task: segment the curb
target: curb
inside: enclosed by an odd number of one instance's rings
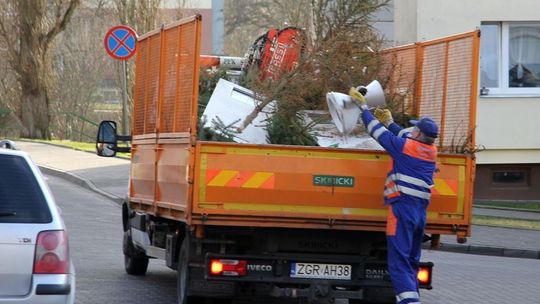
[[[104,191],[100,189],[91,181],[85,178],[75,174],[54,168],[41,165],[37,165],[44,174],[48,174],[68,181],[84,188],[91,191],[98,193],[106,198],[111,200],[120,205],[124,202],[124,199],[117,196]]]
[[[475,245],[463,245],[455,244],[441,243],[441,247],[435,249],[430,247],[429,244],[423,245],[422,249],[426,250],[437,251],[441,251],[459,253],[480,255],[493,256],[507,257],[516,258],[540,259],[540,251],[536,250],[518,249],[511,248],[495,247]]]

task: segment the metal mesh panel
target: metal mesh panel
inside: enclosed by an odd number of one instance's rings
[[[134,99],[133,122],[133,135],[140,135],[144,133],[145,102],[146,82],[146,66],[148,54],[148,40],[144,40],[139,42],[138,43],[136,57],[136,65],[135,78],[136,84],[134,87]]]
[[[472,70],[473,59],[472,53],[473,39],[470,37],[467,38],[449,42],[448,63],[448,70],[447,93],[443,125],[444,135],[441,139],[443,147],[452,147],[453,150],[462,150],[459,147],[464,145],[468,140],[468,133],[470,120],[471,82],[471,74],[462,72]]]
[[[430,42],[423,42],[410,46],[386,50],[382,52],[382,69],[380,78],[385,84],[386,93],[394,97],[405,94],[409,96],[415,95],[413,108],[417,111],[409,111],[408,106],[413,98],[406,98],[400,101],[403,105],[402,112],[424,116],[430,116],[439,124],[441,132],[437,143],[441,151],[463,153],[467,145],[473,144],[473,127],[470,122],[474,120],[475,96],[472,89],[477,61],[474,55],[477,51],[478,37],[476,31]],[[418,63],[417,55],[421,56]]]
[[[191,112],[194,96],[194,92],[198,79],[194,79],[195,67],[198,62],[198,46],[196,45],[200,19],[194,17],[193,21],[182,22],[160,31],[150,34],[138,41],[138,52],[137,56],[134,110],[134,135],[155,133],[158,126],[158,132],[163,133],[188,132],[191,121]]]
[[[160,132],[166,133],[179,132],[188,132],[190,127],[191,109],[193,97],[194,75],[194,55],[196,48],[195,42],[196,28],[195,23],[189,23],[169,29],[164,32],[164,57],[162,78],[163,86],[160,122]]]
[[[417,51],[415,46],[399,49],[395,51],[384,54],[383,61],[383,71],[386,71],[383,80],[387,95],[391,96],[397,107],[404,113],[413,114],[415,110],[412,97],[414,92],[417,70],[416,63]]]
[[[146,82],[145,111],[145,126],[144,131],[146,134],[155,132],[156,122],[157,117],[156,116],[159,93],[159,77],[160,55],[160,35],[156,35],[148,38],[149,40],[149,56],[147,62],[146,74],[147,76]]]
[[[396,60],[395,65],[393,69],[393,73],[394,85],[396,89],[402,90],[406,90],[414,85],[416,76],[416,48],[406,49],[400,50],[396,52]]]
[[[421,84],[421,93],[419,101],[419,116],[430,116],[436,123],[440,125],[442,116],[443,94],[445,89],[444,82],[446,72],[445,61],[445,57],[446,51],[445,44],[437,44],[425,47],[423,56],[423,60]]]
[[[160,118],[160,132],[169,133],[174,132],[175,106],[177,81],[178,57],[179,57],[178,48],[179,43],[178,39],[179,27],[174,27],[163,32],[164,44],[164,57],[162,60],[162,79],[163,84],[162,89],[162,98]]]
[[[180,27],[179,64],[178,72],[179,70],[177,93],[177,107],[175,113],[175,132],[188,132],[190,126],[191,108],[193,96],[194,80],[194,72],[195,58],[194,54],[196,50],[196,23],[190,23]]]

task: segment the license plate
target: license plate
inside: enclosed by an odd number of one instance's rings
[[[323,279],[346,280],[351,280],[352,267],[351,265],[335,264],[304,263],[291,263],[290,276],[292,278],[304,278]]]

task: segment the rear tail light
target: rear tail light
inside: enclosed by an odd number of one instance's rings
[[[417,274],[418,284],[419,282],[420,287],[424,288],[431,289],[432,277],[432,270],[433,264],[431,263],[425,263],[425,265],[420,265],[419,270]]]
[[[214,276],[243,276],[247,275],[247,261],[243,260],[238,260],[216,259],[211,259],[209,266],[210,274]]]
[[[418,281],[422,284],[428,283],[429,281],[430,273],[429,275],[429,270],[421,268],[418,273],[417,278],[418,276]]]
[[[43,231],[39,233],[37,239],[34,266],[34,274],[67,274],[69,271],[69,266],[70,262],[67,235],[65,231],[60,230],[58,231]]]

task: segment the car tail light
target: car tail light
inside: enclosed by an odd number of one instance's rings
[[[34,266],[34,274],[65,274],[69,272],[69,264],[70,266],[68,243],[66,231],[60,230],[58,231],[43,231],[39,233],[37,239]]]
[[[247,275],[247,261],[243,260],[237,260],[215,259],[211,259],[209,266],[210,274],[214,276],[243,276]]]

